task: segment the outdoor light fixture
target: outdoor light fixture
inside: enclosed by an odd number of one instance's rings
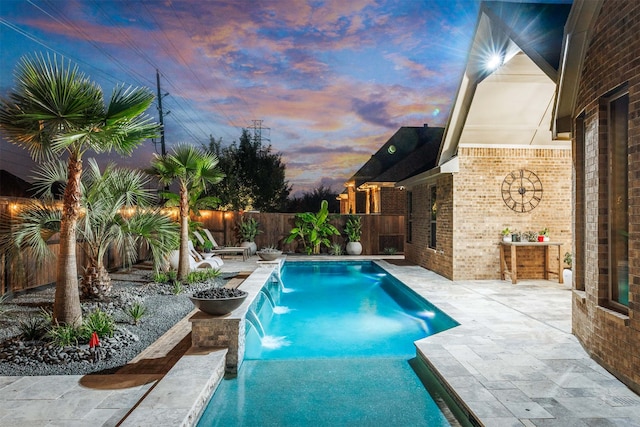
[[[487,69],[492,71],[497,69],[504,64],[504,56],[498,53],[493,53],[489,58],[486,64]]]

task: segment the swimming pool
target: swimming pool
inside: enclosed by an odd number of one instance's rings
[[[450,425],[408,362],[416,355],[413,341],[458,325],[455,321],[371,262],[286,262],[281,274],[282,280],[274,280],[264,286],[248,313],[244,362],[236,378],[224,380],[218,387],[201,418],[198,426],[221,426],[380,425],[445,426]]]

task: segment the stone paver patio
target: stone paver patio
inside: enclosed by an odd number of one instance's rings
[[[570,332],[571,318],[571,291],[553,281],[524,280],[513,286],[509,281],[474,281],[452,282],[420,267],[381,263],[386,269],[459,322],[460,326],[416,342],[417,350],[430,365],[448,389],[483,426],[640,426],[640,398],[590,358]],[[130,366],[117,375],[62,376],[50,377],[0,377],[0,426],[62,426],[117,425],[126,417],[125,425],[138,425],[137,421],[148,417],[151,425],[177,425],[193,421],[193,415],[187,414],[190,403],[185,401],[174,407],[177,390],[172,385],[190,383],[188,364],[194,367],[194,387],[183,394],[202,400],[202,394],[194,388],[210,389],[213,381],[202,379],[202,370],[223,363],[223,355],[213,352],[189,352],[166,374],[148,373],[151,362],[144,363],[144,356],[135,360],[147,373],[138,372]],[[188,331],[182,325],[165,339],[163,344],[147,353],[148,360],[165,357]],[[256,267],[254,258],[246,262],[225,261],[227,271],[246,271]],[[175,416],[170,418],[155,417],[148,408],[165,406]]]

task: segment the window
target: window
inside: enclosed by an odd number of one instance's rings
[[[407,243],[412,243],[412,233],[413,211],[413,207],[412,192],[407,190],[406,201],[407,199],[407,210],[406,233],[406,239]]]
[[[585,114],[583,113],[575,120],[575,132],[576,130],[575,145],[573,148],[573,162],[575,181],[575,198],[574,213],[575,223],[574,232],[575,252],[572,258],[573,279],[575,284],[575,289],[585,291],[584,281],[585,269],[585,247],[586,223],[585,166],[585,148],[587,135],[587,131],[585,121]],[[589,138],[597,138],[597,127],[594,127],[589,134]]]
[[[436,249],[437,239],[437,229],[436,225],[437,213],[437,195],[436,186],[431,186],[430,189],[430,236],[429,247],[435,249]]]
[[[628,232],[628,142],[629,98],[628,93],[616,95],[608,100],[608,153],[609,157],[608,168],[608,210],[609,214],[608,229],[609,279],[609,301],[614,308],[626,309],[629,303]]]

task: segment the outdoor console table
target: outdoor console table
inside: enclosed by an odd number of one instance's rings
[[[544,247],[544,279],[548,280],[550,272],[558,275],[558,282],[563,283],[561,255],[561,249],[562,243],[554,242],[501,242],[500,247],[500,267],[501,279],[505,281],[505,274],[509,274],[511,276],[512,284],[517,284],[517,247]],[[555,245],[558,249],[558,271],[549,271],[549,248]],[[511,261],[511,271],[508,270],[505,259],[505,247],[510,247]]]

